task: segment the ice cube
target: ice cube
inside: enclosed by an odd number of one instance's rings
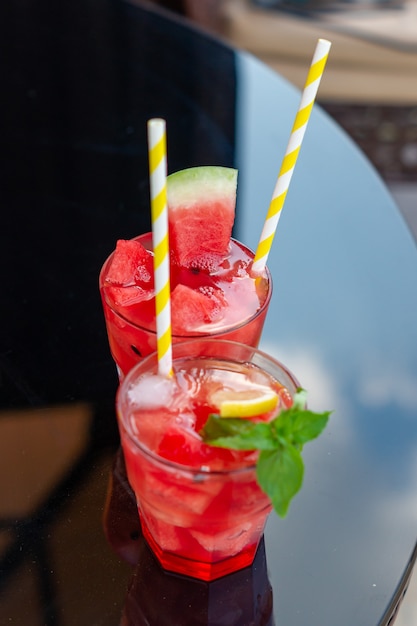
[[[129,402],[137,408],[148,409],[156,408],[165,406],[169,406],[178,388],[174,379],[169,378],[156,374],[151,377],[143,378],[131,385],[128,391]]]

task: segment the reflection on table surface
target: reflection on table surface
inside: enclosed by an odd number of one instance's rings
[[[197,164],[220,164],[239,167],[236,237],[255,248],[299,100],[299,91],[260,62],[151,9],[114,0],[62,3],[39,0],[1,9],[4,44],[9,51],[0,110],[3,127],[0,249],[3,253],[1,385],[1,508],[0,622],[31,625],[119,624],[122,612],[141,608],[139,581],[150,578],[137,562],[155,567],[141,539],[135,515],[122,516],[103,533],[103,516],[109,476],[119,446],[114,409],[117,375],[109,352],[97,284],[99,268],[118,238],[130,238],[150,228],[146,119],[157,114],[167,118],[170,172]],[[341,128],[318,107],[313,112],[269,261],[274,280],[274,294],[261,346],[287,364],[308,390],[310,405],[317,410],[334,409],[331,423],[321,439],[305,448],[306,480],[285,521],[271,515],[265,534],[266,563],[250,583],[271,623],[299,626],[349,626],[353,623],[387,624],[396,610],[415,560],[416,422],[417,256],[415,242],[380,177]],[[119,493],[133,512],[127,489]],[[173,599],[180,581],[170,579]],[[248,595],[247,612],[256,607]]]
[[[134,495],[127,481],[122,452],[116,454],[109,481],[104,516],[104,529],[108,541],[114,551],[134,567],[122,612],[121,626],[135,626],[151,624],[159,626],[177,624],[193,626],[209,624],[232,624],[238,626],[274,626],[272,610],[272,588],[268,579],[265,547],[263,539],[252,566],[213,582],[209,583],[163,571],[153,555],[142,535]]]
[[[211,583],[202,583],[196,580],[164,573],[159,567],[144,540],[139,538],[140,546],[139,565],[135,568],[129,586],[122,613],[121,626],[136,626],[152,624],[164,626],[179,624],[193,626],[213,624],[234,624],[241,626],[252,624],[256,626],[275,626],[272,610],[272,588],[268,580],[265,556],[265,548],[262,540],[252,566]]]

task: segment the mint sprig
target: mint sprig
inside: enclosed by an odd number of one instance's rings
[[[200,433],[205,443],[214,446],[238,450],[260,450],[256,468],[257,481],[262,490],[268,495],[277,514],[282,517],[286,516],[291,500],[302,487],[304,472],[304,464],[301,453],[305,443],[318,437],[326,426],[331,412],[317,413],[306,409],[306,391],[300,388],[296,391],[291,408],[282,410],[276,418],[267,423],[255,423],[243,418],[222,418],[218,415],[212,413]]]

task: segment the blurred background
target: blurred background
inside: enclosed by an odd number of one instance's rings
[[[332,48],[317,99],[320,104],[349,134],[374,165],[389,186],[411,228],[417,236],[417,0],[154,0],[155,4],[185,16],[200,27],[220,37],[235,46],[251,53],[299,88],[303,87],[307,70],[317,38],[322,37],[332,41]]]

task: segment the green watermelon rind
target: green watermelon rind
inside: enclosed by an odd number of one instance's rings
[[[235,205],[238,173],[237,169],[220,166],[199,166],[181,170],[172,174],[167,177],[167,191],[168,205],[170,210],[174,210],[179,206],[184,207],[197,205],[209,198],[213,201],[229,198]]]

